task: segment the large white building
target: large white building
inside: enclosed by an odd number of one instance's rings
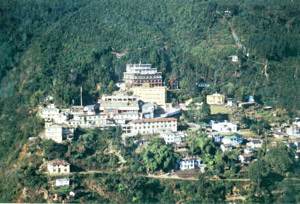
[[[131,96],[124,94],[117,94],[110,96],[104,95],[101,100],[97,101],[100,103],[100,115],[105,115],[107,119],[113,119],[118,124],[125,124],[126,121],[136,120],[139,119],[139,113],[140,109],[138,101],[138,98],[135,96]]]
[[[60,112],[61,111],[57,108],[56,108],[54,104],[49,105],[47,108],[43,108],[39,113],[39,115],[45,120],[49,120],[47,121],[54,120],[59,116]]]
[[[177,119],[175,118],[154,118],[152,119],[144,119],[131,121],[128,125],[123,127],[124,134],[129,136],[133,136],[139,134],[145,135],[146,134],[157,134],[161,132],[162,131],[171,131],[176,132],[177,130]]]
[[[51,139],[58,143],[62,143],[63,139],[63,127],[59,125],[50,123],[45,123],[45,139]]]
[[[126,67],[126,72],[124,72],[124,76],[123,79],[125,83],[126,84],[130,86],[141,86],[145,84],[149,84],[151,88],[152,87],[157,86],[162,86],[162,72],[157,72],[157,68],[153,68],[152,69],[151,64],[127,64]]]
[[[166,90],[167,92],[167,87],[164,86],[152,87],[145,85],[138,87],[132,87],[131,90],[132,91],[134,95],[138,96],[143,102],[150,103],[156,103],[156,104],[161,106],[165,106],[166,102],[166,96],[167,98]]]
[[[223,122],[219,122],[211,121],[212,130],[214,130],[218,132],[237,132],[237,125],[230,122],[225,121]]]
[[[74,129],[70,127],[64,127],[60,125],[51,123],[52,122],[46,122],[45,125],[45,139],[51,139],[56,142],[58,143],[62,143],[64,139],[72,140],[73,139]]]

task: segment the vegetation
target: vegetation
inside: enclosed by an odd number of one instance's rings
[[[149,145],[144,149],[143,156],[143,160],[145,164],[147,171],[152,173],[159,170],[163,170],[165,172],[175,169],[177,160],[180,159],[179,155],[173,152],[175,151],[170,147],[167,146],[162,138],[158,138],[160,139],[154,139],[150,140]]]
[[[43,159],[63,158],[77,165],[78,169],[91,169],[104,170],[121,167],[118,155],[105,152],[111,147],[128,161],[127,171],[146,171],[167,170],[171,168],[171,164],[177,157],[169,146],[153,144],[146,148],[143,155],[136,152],[136,145],[132,142],[127,146],[121,145],[118,130],[81,132],[79,138],[72,145],[56,144],[50,141],[38,141],[24,152],[29,137],[37,137],[43,128],[43,122],[36,116],[38,104],[43,103],[46,96],[51,95],[60,107],[66,107],[72,104],[79,104],[79,87],[83,86],[84,104],[95,102],[102,93],[110,93],[116,89],[115,85],[121,78],[126,64],[139,62],[151,63],[163,72],[164,79],[167,86],[172,75],[179,82],[180,90],[174,92],[174,103],[181,102],[191,97],[199,97],[217,91],[243,101],[252,94],[259,103],[281,108],[291,116],[299,112],[299,64],[300,42],[299,33],[300,1],[229,0],[189,1],[103,0],[54,0],[50,1],[32,0],[1,0],[0,5],[0,175],[0,202],[45,202],[41,193],[46,178],[37,171]],[[198,183],[180,183],[173,186],[148,179],[132,176],[130,181],[123,175],[119,175],[107,192],[117,192],[124,198],[124,202],[156,202],[160,200],[171,203],[181,199],[192,202],[221,202],[224,198],[223,184],[213,184],[203,179]],[[288,172],[299,177],[298,167],[288,151],[281,147],[278,154],[272,149],[261,158],[266,163],[261,175],[257,174],[260,166],[254,163],[248,176],[259,185],[248,191],[249,202],[299,202],[299,195],[284,186],[292,181],[280,180],[270,184],[265,182],[270,175],[284,175]],[[217,167],[215,171],[222,174],[226,166],[236,172],[234,155],[228,155],[217,152],[211,142],[198,135],[191,137],[192,154],[203,156],[208,153],[214,156]],[[204,105],[204,109],[186,115],[190,121],[202,122],[207,120],[211,113],[208,105]],[[252,121],[250,125],[252,130],[259,134],[269,128],[269,124]],[[90,193],[84,201],[113,201]],[[282,194],[276,198],[266,198],[277,185]],[[162,152],[151,164],[148,156],[153,153]],[[211,85],[204,90],[196,85],[202,81]],[[230,58],[233,54],[238,56],[239,62],[232,62]],[[175,197],[174,192],[184,192],[182,197]],[[263,192],[257,196],[257,189],[264,187]],[[101,180],[112,179],[114,175]],[[140,186],[146,186],[149,190]]]

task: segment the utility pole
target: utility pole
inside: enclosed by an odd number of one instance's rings
[[[81,108],[83,106],[82,97],[82,85],[80,88],[80,100]]]

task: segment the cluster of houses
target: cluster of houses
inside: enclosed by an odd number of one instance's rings
[[[177,120],[174,116],[180,113],[180,109],[171,107],[166,101],[166,88],[162,82],[162,73],[157,71],[157,68],[152,68],[150,64],[127,64],[124,76],[124,83],[118,84],[121,90],[110,95],[104,95],[99,99],[97,104],[86,106],[73,106],[68,109],[61,110],[56,108],[54,104],[51,104],[41,110],[40,115],[45,121],[45,131],[44,138],[51,139],[59,143],[73,138],[74,129],[78,127],[85,128],[98,128],[102,129],[112,127],[121,126],[123,130],[124,136],[133,136],[139,134],[158,134],[162,131],[168,131],[177,132]]]
[[[48,105],[40,110],[39,115],[45,120],[45,132],[42,138],[51,139],[58,143],[74,139],[74,130],[78,127],[89,129],[95,128],[104,129],[110,127],[121,127],[123,131],[123,137],[135,136],[139,134],[144,135],[157,135],[162,137],[167,144],[181,144],[186,134],[177,130],[177,120],[176,116],[180,113],[180,108],[174,107],[170,104],[166,102],[166,93],[167,87],[163,85],[162,77],[162,73],[157,70],[157,68],[152,68],[150,64],[127,64],[123,79],[123,83],[118,83],[119,90],[110,95],[102,95],[97,104],[85,106],[73,106],[68,109],[61,110],[53,104]],[[193,165],[183,165],[179,164],[180,169],[196,168],[200,162],[192,159],[183,158],[182,162],[190,161]],[[63,170],[55,164],[58,169],[52,169],[48,168],[48,173],[62,173]]]
[[[300,122],[298,121],[296,121],[292,123],[293,124],[289,126],[285,125],[283,127],[273,128],[272,129],[272,133],[275,138],[300,138]]]
[[[124,73],[123,83],[117,83],[120,90],[110,95],[102,95],[97,104],[85,106],[73,106],[68,109],[61,110],[51,104],[41,109],[39,113],[45,122],[45,132],[42,138],[51,139],[58,143],[72,140],[74,136],[74,132],[77,127],[89,129],[95,128],[104,129],[110,127],[121,127],[123,131],[123,137],[129,137],[139,135],[159,136],[165,140],[166,144],[173,144],[177,150],[185,146],[184,141],[186,134],[177,129],[177,117],[180,112],[180,108],[174,107],[170,104],[166,103],[166,92],[167,88],[163,85],[162,77],[162,73],[158,72],[157,68],[152,68],[150,64],[128,64]],[[205,129],[209,136],[213,138],[215,143],[219,143],[221,151],[232,151],[237,148],[243,147],[243,153],[237,157],[242,163],[248,163],[252,160],[255,149],[261,148],[265,141],[256,139],[248,139],[247,144],[241,135],[237,134],[238,130],[237,124],[227,121],[212,121],[208,124],[204,123],[200,126]],[[245,107],[256,105],[254,98],[250,96],[248,102],[243,102],[237,103],[236,99],[225,99],[224,95],[216,93],[211,95],[207,95],[207,103],[211,105],[225,105],[225,100],[227,100],[227,106],[234,107],[234,106]],[[184,157],[177,161],[180,170],[194,169],[197,168],[203,172],[206,165],[202,164],[200,158]],[[48,162],[48,173],[53,174],[63,174],[70,173],[70,164],[62,160],[58,159]],[[284,133],[281,128],[273,131],[275,137],[282,137],[286,135],[293,136],[300,136],[300,122],[296,122],[291,126],[286,128]],[[68,185],[69,181],[68,179],[57,180],[57,185]],[[147,144],[149,141],[139,141],[139,144]],[[182,107],[186,108],[189,104],[183,104]]]

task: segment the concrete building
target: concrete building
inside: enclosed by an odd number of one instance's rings
[[[261,148],[263,144],[263,140],[255,139],[254,139],[251,141],[246,143],[246,146],[254,149],[257,148]]]
[[[245,148],[244,151],[245,154],[249,154],[254,153],[254,150],[250,148]]]
[[[214,130],[218,132],[237,132],[237,125],[230,122],[225,121],[223,122],[219,122],[211,121],[211,126],[213,131]]]
[[[133,136],[139,134],[157,134],[161,132],[162,131],[170,131],[177,132],[177,119],[175,118],[155,118],[153,119],[148,119],[136,120],[129,122],[128,126],[123,126],[124,135],[131,136]]]
[[[73,115],[83,115],[84,113],[84,106],[72,106],[70,109],[70,113]]]
[[[286,129],[287,136],[288,135],[289,136],[296,135],[300,135],[300,128],[298,126],[294,125],[291,126]]]
[[[235,99],[229,98],[231,99],[227,99],[227,106],[230,107],[237,107],[238,104],[236,99]]]
[[[242,154],[238,156],[238,160],[242,162],[240,163],[248,163],[248,165],[251,161],[253,156],[253,154]]]
[[[40,116],[45,120],[51,121],[56,119],[54,118],[57,118],[60,113],[60,110],[53,105],[55,104],[52,104],[50,105],[46,108],[42,109],[39,113]]]
[[[124,72],[124,76],[123,79],[125,83],[131,87],[138,86],[142,86],[145,84],[149,84],[151,88],[152,87],[158,86],[162,86],[163,82],[162,81],[162,72],[157,72],[157,68],[153,68],[152,69],[151,64],[127,64],[126,67],[126,72]]]
[[[222,143],[225,144],[229,144],[233,146],[241,145],[243,141],[243,137],[241,135],[235,134],[234,135],[228,136],[224,136],[223,140],[222,138]]]
[[[232,151],[233,147],[231,144],[222,144],[220,147],[222,151],[223,152],[228,151]]]
[[[141,111],[142,118],[148,119],[149,118],[153,118],[155,117],[155,113],[157,109],[157,105],[153,103],[146,103],[142,105],[142,113]]]
[[[53,174],[66,174],[70,173],[70,164],[67,162],[63,160],[59,159],[54,159],[56,160],[49,161],[47,165],[47,167],[48,173]]]
[[[45,139],[51,139],[56,142],[58,143],[62,143],[62,141],[66,139],[68,140],[72,140],[74,135],[74,128],[70,127],[63,127],[62,125],[54,124],[50,122],[46,122],[45,125]]]
[[[63,127],[60,125],[49,123],[45,123],[45,139],[52,139],[54,141],[58,143],[62,143],[63,139]]]
[[[183,132],[176,132],[166,131],[162,131],[160,134],[161,137],[165,139],[166,144],[182,144],[182,139],[186,137],[186,134]]]
[[[139,113],[140,109],[137,97],[124,94],[118,94],[114,95],[110,95],[112,96],[104,95],[100,101],[99,99],[100,106],[99,111],[100,109],[100,115],[105,115],[107,119],[112,119],[113,121],[114,119],[117,124],[125,124],[126,121],[136,120],[139,119]]]
[[[199,159],[187,158],[183,158],[178,161],[180,171],[181,170],[187,170],[200,168],[201,164],[201,159],[197,158]],[[204,172],[205,165],[204,167],[202,164],[203,170],[201,168],[201,172]]]
[[[155,87],[151,87],[148,85],[143,85],[145,86],[137,87],[132,87],[131,90],[133,93],[135,95],[139,97],[139,99],[146,103],[156,103],[156,104],[161,106],[165,106],[166,100],[166,92],[167,88],[164,86]]]
[[[212,95],[207,95],[206,100],[207,98],[207,104],[212,105],[223,105],[225,102],[225,96],[217,93],[216,93]]]

